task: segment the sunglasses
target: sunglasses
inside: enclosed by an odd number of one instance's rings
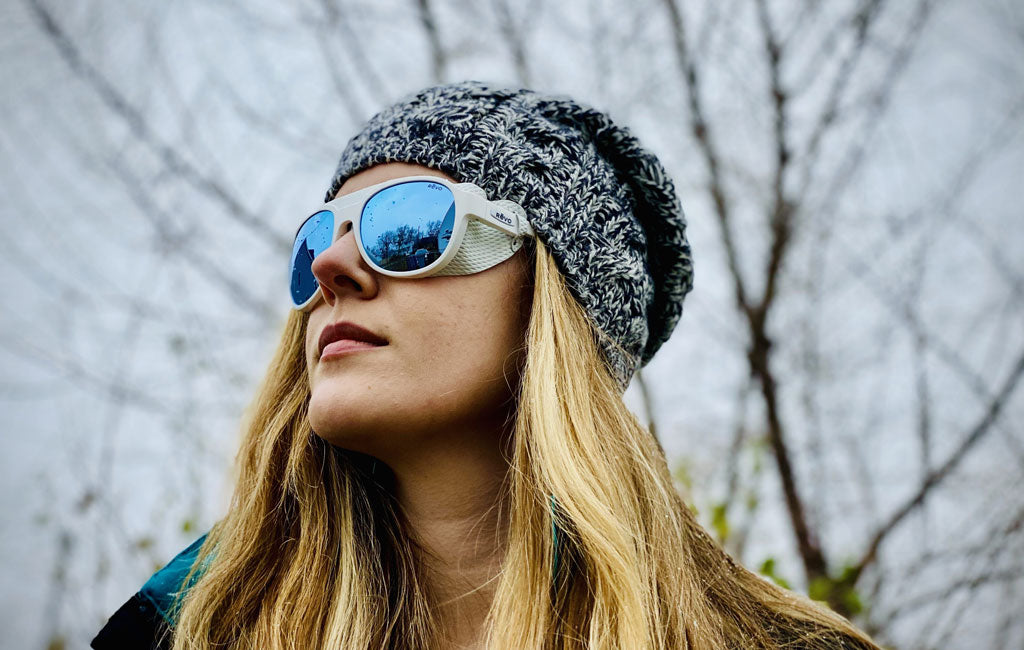
[[[312,273],[312,262],[337,239],[344,224],[351,223],[360,254],[370,267],[387,276],[405,278],[472,274],[488,269],[509,258],[522,246],[525,237],[536,236],[521,206],[509,200],[488,200],[483,189],[471,183],[453,183],[442,177],[423,175],[389,180],[331,200],[303,221],[296,233],[290,263],[290,291],[293,308],[305,311],[311,309],[322,294],[319,283]]]

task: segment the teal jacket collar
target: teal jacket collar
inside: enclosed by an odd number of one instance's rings
[[[197,572],[189,584],[184,585],[187,574],[198,558],[198,553],[209,532],[194,541],[148,579],[107,621],[90,643],[90,647],[96,650],[122,650],[129,648],[160,650],[169,650],[177,612],[175,597],[179,592],[192,586],[202,572]]]
[[[139,591],[142,596],[150,602],[167,624],[173,627],[176,620],[177,611],[173,606],[175,597],[179,591],[183,590],[183,584],[187,574],[197,559],[199,550],[209,533],[205,533],[193,542],[148,579]],[[184,590],[190,588],[201,575],[201,571],[195,574]]]

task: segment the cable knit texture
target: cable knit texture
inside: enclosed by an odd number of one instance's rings
[[[324,200],[331,200],[348,177],[373,165],[394,161],[416,163],[442,171],[460,182],[473,182],[485,190],[489,199],[507,199],[520,203],[538,236],[550,250],[572,293],[588,314],[609,369],[623,392],[637,369],[647,363],[670,335],[681,315],[684,298],[694,285],[691,252],[685,233],[686,220],[672,181],[659,161],[626,127],[615,124],[607,114],[563,96],[473,80],[430,87],[411,94],[373,116],[347,144]]]

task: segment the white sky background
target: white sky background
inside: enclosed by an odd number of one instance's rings
[[[5,300],[0,316],[0,489],[0,648],[43,648],[55,634],[80,648],[153,571],[220,517],[229,496],[224,474],[235,450],[237,419],[264,369],[287,311],[285,250],[298,218],[321,202],[339,153],[362,120],[406,92],[433,83],[429,51],[412,2],[344,2],[344,21],[331,25],[320,2],[121,3],[9,0],[0,7],[0,189],[0,281]],[[888,101],[867,132],[855,116],[827,142],[780,285],[780,302],[770,321],[784,422],[808,514],[835,566],[860,557],[873,531],[918,488],[923,476],[920,394],[924,394],[931,433],[927,468],[942,465],[975,426],[1024,349],[1024,245],[1019,188],[1024,169],[1024,10],[1010,0],[937,2]],[[730,445],[738,419],[756,434],[765,427],[758,389],[744,397],[746,326],[738,317],[719,230],[707,191],[706,170],[689,132],[686,97],[672,53],[663,2],[519,2],[510,9],[524,44],[530,85],[595,105],[630,127],[670,168],[689,220],[696,281],[675,334],[645,371],[662,439],[673,463],[686,461],[703,523],[726,490]],[[1024,400],[1017,389],[994,425],[915,515],[889,537],[863,587],[882,583],[870,600],[879,639],[901,648],[1021,647],[1024,625],[1006,614],[1024,607],[1019,551],[1024,510]],[[742,271],[753,292],[761,292],[772,163],[770,104],[753,2],[681,2],[693,26],[717,6],[722,21],[700,45],[712,135],[724,157]],[[435,7],[443,41],[451,57],[445,78],[518,82],[513,56],[498,27],[497,3],[448,2]],[[752,517],[737,506],[733,526],[748,529],[740,558],[751,569],[774,556],[779,574],[805,589],[772,458],[765,451],[758,474],[750,444],[739,458],[742,486],[760,497]],[[824,20],[798,29],[786,82],[815,80],[793,106],[792,137],[803,143],[833,73]],[[851,105],[876,83],[911,16],[912,2],[890,2],[850,86]],[[863,163],[838,191],[833,183],[847,141],[866,134]],[[770,2],[783,34],[804,2]],[[66,42],[44,32],[39,6],[53,17]],[[983,587],[945,593],[953,584],[990,574]],[[626,400],[645,418],[635,385]]]

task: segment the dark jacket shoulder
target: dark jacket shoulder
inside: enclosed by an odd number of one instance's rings
[[[162,568],[153,574],[130,599],[123,604],[109,619],[89,645],[96,650],[164,650],[170,647],[170,631],[174,626],[176,612],[173,608],[174,598],[183,585],[185,578],[198,556],[199,549],[207,537],[205,533],[180,552]],[[189,586],[199,577],[197,572]]]

